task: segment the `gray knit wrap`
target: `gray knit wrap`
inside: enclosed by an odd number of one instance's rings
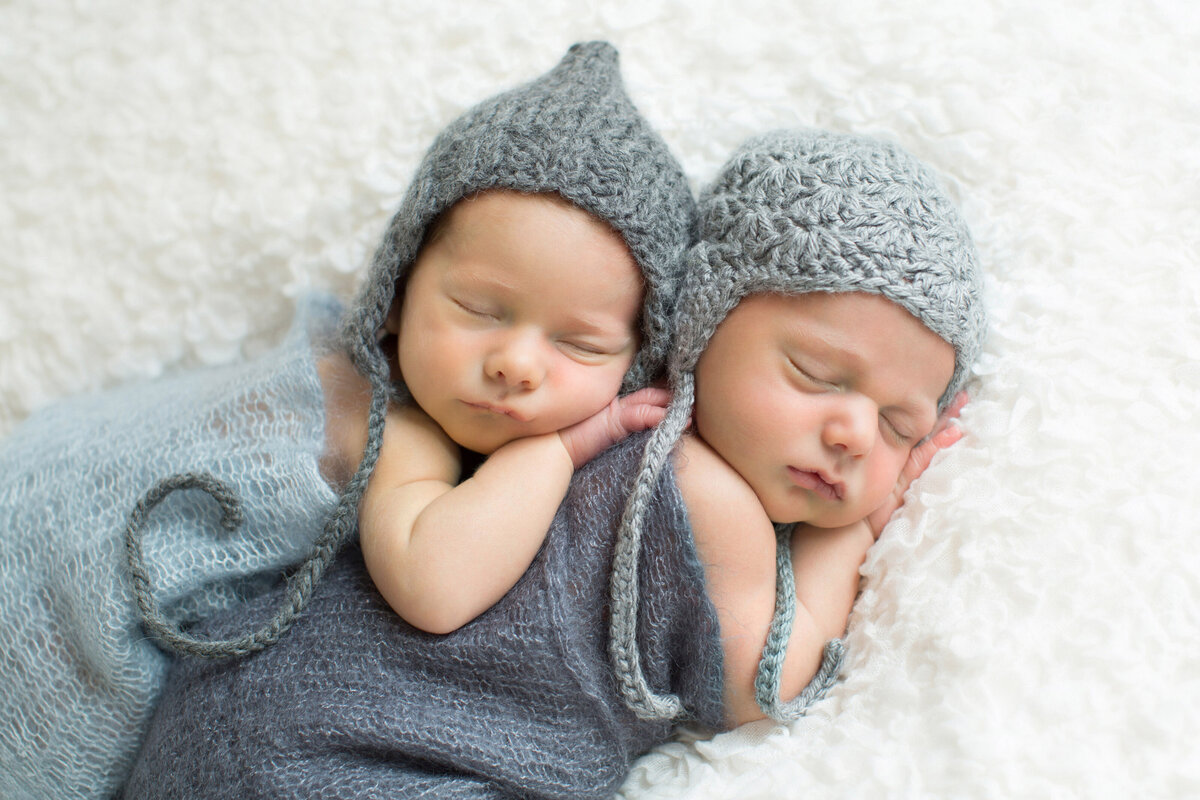
[[[656,694],[643,680],[638,667],[636,575],[642,516],[651,490],[685,428],[694,404],[694,368],[716,329],[742,298],[755,293],[865,292],[882,295],[905,309],[956,349],[955,371],[938,405],[943,409],[962,387],[981,348],[986,322],[978,257],[966,225],[928,167],[894,144],[869,138],[814,130],[776,131],[751,139],[738,149],[700,200],[700,240],[689,254],[675,318],[675,339],[667,368],[674,395],[666,417],[652,437],[623,518],[612,578],[612,657],[629,703],[647,716],[676,715],[680,709],[675,697]],[[778,719],[794,718],[802,704],[782,704],[778,697],[779,673],[794,611],[788,525],[778,541],[778,587],[776,610],[756,685],[759,704],[768,715]],[[834,654],[827,648],[824,672]]]
[[[592,42],[573,45],[556,67],[538,79],[483,101],[446,126],[428,150],[376,253],[356,303],[343,320],[342,340],[354,363],[372,384],[367,444],[359,466],[309,554],[292,575],[279,613],[260,629],[239,638],[217,642],[195,639],[164,618],[151,593],[139,544],[145,516],[163,496],[178,487],[181,476],[171,476],[150,491],[131,516],[126,536],[129,562],[145,627],[165,648],[198,656],[218,658],[255,652],[277,641],[307,604],[313,588],[342,545],[357,532],[357,509],[378,457],[388,400],[407,396],[406,388],[390,383],[389,365],[378,343],[378,334],[432,222],[458,200],[489,189],[557,194],[611,225],[622,237],[642,271],[645,293],[641,321],[641,346],[623,382],[626,391],[645,386],[663,371],[670,341],[670,323],[682,259],[694,236],[696,205],[681,166],[629,100],[620,75],[617,50],[605,42]],[[210,492],[228,514],[236,512],[236,495],[230,486],[189,476],[193,485]]]

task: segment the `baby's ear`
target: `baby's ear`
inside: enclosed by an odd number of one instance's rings
[[[398,292],[392,302],[392,304],[384,323],[383,330],[386,334],[398,335],[400,327],[402,304],[402,297]]]

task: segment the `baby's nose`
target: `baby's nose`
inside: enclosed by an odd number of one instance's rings
[[[823,437],[826,444],[853,457],[861,456],[869,452],[874,443],[878,428],[878,411],[869,399],[860,395],[846,394],[834,399],[835,404],[824,427]]]
[[[517,331],[505,337],[490,354],[485,364],[485,371],[489,377],[504,384],[508,389],[534,389],[540,385],[545,375],[545,369],[540,338],[532,333]]]

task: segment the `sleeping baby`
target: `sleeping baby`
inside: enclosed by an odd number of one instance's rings
[[[863,557],[914,477],[958,434],[947,423],[961,405],[960,391],[985,333],[979,274],[969,232],[927,168],[894,145],[840,134],[795,130],[757,137],[737,151],[701,200],[700,241],[689,252],[674,314],[642,304],[642,348],[654,346],[646,331],[660,325],[675,331],[666,359],[671,396],[664,420],[653,431],[624,435],[657,419],[657,395],[644,395],[644,409],[594,442],[618,442],[575,470],[548,525],[483,599],[464,604],[433,634],[405,620],[377,574],[389,567],[391,552],[364,539],[337,556],[286,635],[252,655],[228,660],[179,660],[125,790],[128,797],[417,796],[460,797],[611,797],[634,759],[690,721],[718,731],[762,716],[793,719],[833,680]],[[352,327],[369,348],[381,331],[389,356],[408,346],[391,291],[397,272],[385,272],[382,300],[366,290],[373,325]],[[251,620],[270,625],[277,599],[268,594],[187,632],[198,641],[234,641]],[[360,468],[388,428],[347,425],[344,469]],[[519,513],[532,464],[499,475]],[[499,174],[513,155],[537,146],[515,128],[511,142],[487,162]],[[439,245],[428,213],[404,258],[421,261],[415,242]],[[437,606],[475,590],[444,576]],[[423,198],[422,175],[458,184],[454,174],[423,168],[408,197]],[[348,416],[368,416],[356,378],[350,382]],[[430,495],[448,497],[456,476],[430,478]],[[446,534],[470,552],[472,530]],[[604,96],[585,91],[579,119]],[[498,445],[473,474],[480,472],[515,439]],[[529,131],[546,131],[541,115],[530,115]],[[422,267],[413,267],[404,293],[412,292]],[[490,402],[486,414],[517,412]],[[559,163],[547,152],[538,174]],[[539,187],[570,199],[569,187]]]
[[[122,783],[163,685],[168,659],[142,632],[137,620],[161,647],[197,656],[245,655],[281,639],[342,543],[359,532],[377,586],[405,619],[428,630],[446,631],[472,619],[502,596],[533,559],[576,468],[613,442],[660,420],[666,392],[645,387],[662,369],[677,275],[694,230],[695,204],[680,166],[624,95],[614,50],[603,42],[574,46],[556,68],[538,80],[479,104],[449,126],[434,143],[384,239],[358,303],[337,323],[334,303],[314,302],[284,346],[257,362],[72,401],[35,416],[3,443],[0,625],[16,665],[3,671],[0,794],[109,796]],[[259,628],[226,640],[197,637],[186,625],[256,594],[281,603],[271,577],[303,558],[283,592],[282,610]]]

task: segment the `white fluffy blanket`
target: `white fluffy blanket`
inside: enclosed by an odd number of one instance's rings
[[[808,718],[788,728],[754,725],[707,742],[672,742],[638,763],[625,797],[1194,797],[1200,787],[1200,503],[1196,489],[1200,394],[1200,10],[1183,0],[1120,2],[813,0],[650,0],[532,5],[526,0],[457,0],[445,3],[242,0],[41,1],[0,3],[0,433],[54,397],[252,354],[279,340],[297,295],[314,286],[348,297],[419,156],[438,129],[468,104],[550,68],[573,40],[607,38],[620,48],[630,94],[681,157],[698,189],[742,138],[770,127],[808,125],[892,136],[946,175],[976,235],[988,271],[992,329],[963,421],[968,436],[933,464],[863,567],[863,593],[850,622],[846,677]]]

